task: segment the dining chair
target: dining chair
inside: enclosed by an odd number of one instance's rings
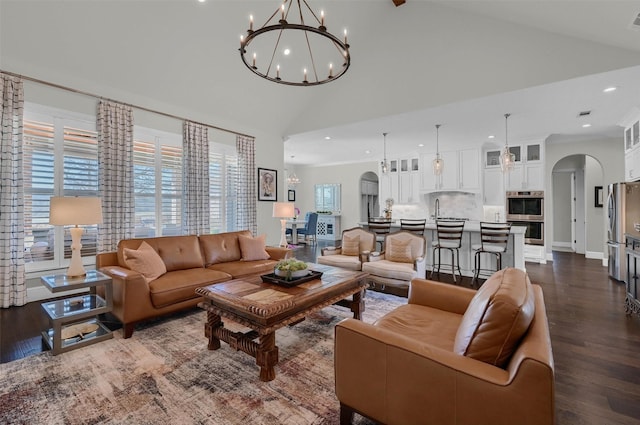
[[[307,213],[305,227],[297,231],[298,235],[304,235],[305,241],[316,243],[317,241],[317,228],[318,214],[314,212],[310,212],[312,213]]]

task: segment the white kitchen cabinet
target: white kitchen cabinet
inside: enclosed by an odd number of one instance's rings
[[[419,171],[418,161],[416,157],[415,160],[410,159],[404,160],[393,160],[396,166],[395,171],[391,171],[383,175],[380,169],[380,178],[378,187],[380,200],[380,205],[383,206],[386,199],[391,198],[398,204],[419,203],[421,184],[421,175]]]
[[[436,191],[459,190],[474,192],[480,190],[480,153],[478,149],[467,149],[458,151],[449,151],[441,152],[440,155],[444,163],[442,174],[438,176],[434,175],[432,165],[433,161],[436,157],[436,153],[423,154],[422,157],[423,170],[422,175],[422,190],[427,191]]]
[[[467,149],[459,151],[459,189],[467,191],[478,191],[480,188],[480,153],[478,149]]]
[[[506,190],[510,191],[533,190],[544,190],[544,165],[539,163],[530,164],[528,163],[515,165],[513,169],[506,177]]]
[[[500,206],[505,204],[504,176],[500,168],[488,168],[484,170],[483,195],[484,205],[498,205]]]
[[[540,142],[534,142],[515,146],[511,151],[516,154],[516,163],[514,167],[505,177],[505,190],[510,191],[533,190],[544,190],[544,144]]]
[[[361,183],[361,194],[366,195],[378,195],[378,183],[373,181],[362,180]]]
[[[640,146],[636,146],[636,147],[625,154],[625,181],[629,182],[634,181],[640,180]]]

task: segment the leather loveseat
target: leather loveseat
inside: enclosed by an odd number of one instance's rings
[[[286,248],[264,246],[264,236],[261,247],[258,238],[252,238],[249,230],[197,236],[172,236],[123,240],[119,242],[117,251],[96,255],[96,268],[111,277],[113,282],[113,314],[122,322],[124,337],[129,338],[133,333],[135,323],[180,310],[196,306],[202,299],[194,293],[196,288],[218,283],[245,276],[272,272],[277,261],[286,257],[291,251]],[[145,262],[141,265],[133,261],[145,256]],[[143,253],[144,247],[151,256]]]
[[[479,425],[520,424],[542,425],[554,423],[554,367],[548,325],[541,287],[531,284],[525,272],[517,269],[504,269],[492,275],[477,292],[466,288],[417,278],[411,282],[408,303],[395,309],[371,325],[355,319],[346,319],[337,325],[335,331],[335,365],[336,393],[341,405],[341,424],[351,423],[354,411],[388,425],[396,424]]]

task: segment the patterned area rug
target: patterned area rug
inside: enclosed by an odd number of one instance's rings
[[[350,311],[333,305],[320,311],[295,326],[282,328],[276,334],[280,360],[276,368],[276,379],[267,383],[259,381],[259,370],[254,359],[244,353],[233,351],[224,341],[218,351],[207,351],[204,333],[205,312],[198,310],[147,323],[144,327],[138,327],[130,339],[122,339],[121,331],[115,332],[113,339],[56,356],[46,352],[13,362],[0,365],[0,423],[5,424],[327,424],[339,424],[339,405],[334,390],[333,347],[334,324],[351,315]],[[403,298],[367,291],[363,321],[370,323],[385,313],[406,302]],[[362,418],[356,417],[357,423],[369,423]]]

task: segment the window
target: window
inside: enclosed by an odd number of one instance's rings
[[[323,211],[339,212],[341,207],[341,188],[340,184],[315,184],[315,207],[317,211]]]
[[[237,155],[235,149],[229,146],[210,142],[209,149],[209,168],[210,223],[211,233],[217,233],[237,230],[237,194],[238,188],[237,184],[238,176]]]
[[[95,128],[95,121],[90,117],[77,118],[72,114],[27,104],[24,122],[24,137],[23,160],[25,216],[24,222],[25,234],[25,259],[28,271],[65,267],[71,256],[71,237],[67,228],[49,225],[50,197],[55,196],[98,196],[97,134]],[[93,263],[97,245],[97,225],[83,227],[82,245],[81,254],[85,263]]]
[[[140,128],[136,127],[134,131],[134,191],[135,213],[135,237],[147,237],[177,235],[181,234],[182,192],[182,139],[181,135]]]

